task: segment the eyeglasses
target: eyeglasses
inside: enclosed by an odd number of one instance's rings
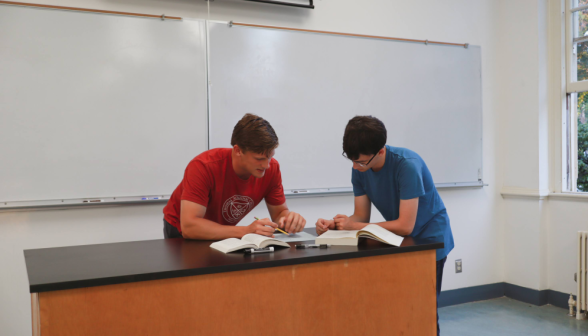
[[[363,167],[367,167],[370,163],[375,157],[378,153],[374,154],[370,160],[366,163],[362,163],[349,159],[345,153],[344,151],[342,154],[345,158],[346,158],[350,160],[354,163],[363,168]]]

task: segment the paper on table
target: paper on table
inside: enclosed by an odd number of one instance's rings
[[[332,238],[336,239],[345,238],[357,238],[357,230],[329,230],[324,233],[319,237],[326,238]]]
[[[310,241],[314,241],[316,237],[310,234],[303,231],[293,234],[288,235],[290,236],[280,233],[276,232],[274,233],[275,239],[278,239],[285,242],[289,242]]]

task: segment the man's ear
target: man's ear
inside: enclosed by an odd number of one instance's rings
[[[233,150],[237,156],[242,156],[243,154],[243,152],[241,148],[237,145],[237,144],[233,146]]]
[[[386,149],[384,146],[383,148],[379,150],[378,154],[379,156],[384,155],[384,154],[386,150]]]

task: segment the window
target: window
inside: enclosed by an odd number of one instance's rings
[[[565,136],[563,150],[565,160],[563,166],[563,190],[577,192],[588,192],[588,0],[566,0],[566,79],[567,101],[562,132]]]

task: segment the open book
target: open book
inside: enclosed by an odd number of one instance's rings
[[[317,237],[314,244],[324,244],[341,245],[356,246],[360,237],[373,239],[394,246],[400,246],[404,238],[393,233],[375,224],[369,224],[361,230],[330,230]]]
[[[269,237],[257,234],[246,234],[240,239],[234,238],[230,238],[220,241],[214,243],[209,246],[224,253],[231,252],[246,248],[263,248],[271,245],[275,245],[287,247],[290,247],[290,245],[282,241]]]

